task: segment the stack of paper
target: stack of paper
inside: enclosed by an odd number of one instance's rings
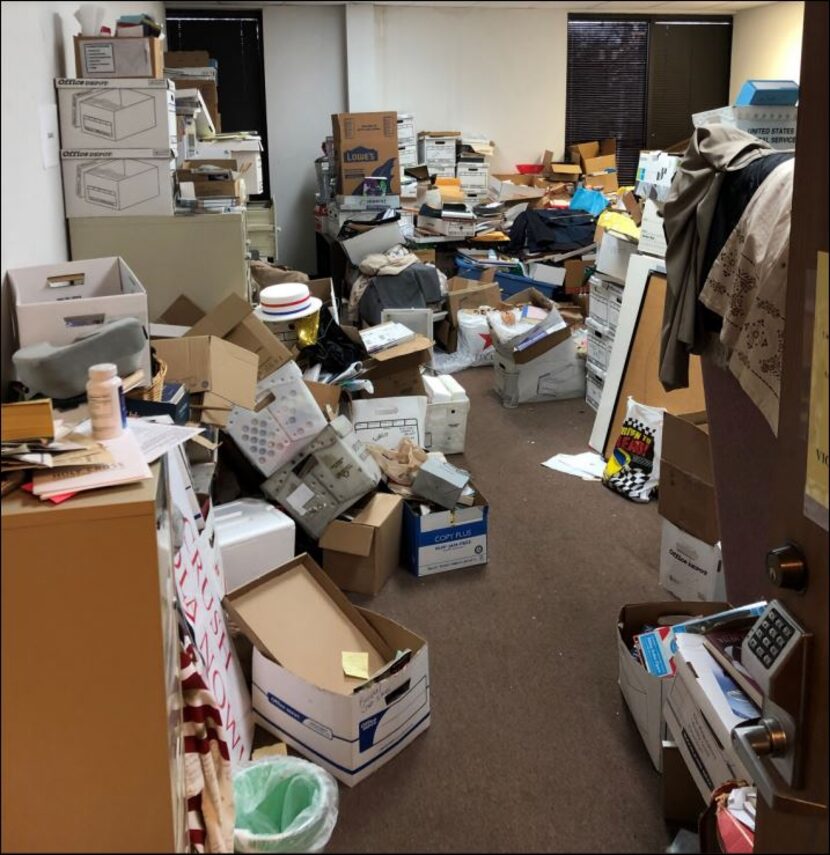
[[[605,462],[601,455],[593,452],[586,452],[578,455],[558,454],[542,463],[545,467],[576,476],[588,481],[600,481],[605,466]]]

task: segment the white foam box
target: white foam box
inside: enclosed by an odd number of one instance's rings
[[[261,489],[266,496],[280,503],[304,531],[318,540],[329,523],[376,487],[381,477],[380,470],[370,453],[357,436],[349,420],[341,415],[332,420],[317,437],[262,484]]]
[[[326,426],[325,417],[303,379],[302,373],[296,363],[291,360],[257,383],[255,410],[234,406],[228,419],[226,430],[249,461],[266,477],[271,475],[305,448]]]
[[[134,273],[119,256],[8,270],[7,274],[14,307],[14,323],[18,345],[22,347],[44,342],[56,346],[63,346],[94,334],[105,324],[126,317],[137,318],[149,334],[148,302],[146,291]],[[147,386],[152,380],[149,335],[141,364]]]
[[[225,587],[223,594],[230,592],[254,580],[295,556],[295,543],[296,527],[293,520],[274,506],[263,500],[251,498],[245,498],[213,507],[216,541],[221,556]]]
[[[263,149],[261,138],[253,136],[247,139],[241,140],[224,139],[211,141],[203,140],[197,141],[195,152],[189,159],[193,160],[206,159],[235,159],[245,183],[248,194],[260,194],[264,192],[261,153]]]
[[[590,364],[586,364],[586,402],[594,411],[598,410],[604,384],[605,373],[599,369]]]
[[[391,760],[430,725],[430,686],[427,641],[386,617],[353,605],[314,561],[305,553],[224,598],[223,606],[254,645],[252,665],[252,703],[255,722],[351,787]],[[342,651],[367,652],[369,660],[369,680],[349,676],[342,671]]]
[[[659,584],[668,592],[683,600],[721,601],[726,598],[725,577],[723,570],[720,544],[710,545],[679,528],[667,519],[662,519],[662,528],[659,577]]]
[[[173,215],[174,209],[175,152],[169,149],[70,149],[61,151],[65,211],[67,218],[82,217],[157,215]]]
[[[408,501],[404,503],[404,546],[407,565],[411,573],[419,577],[487,563],[487,536],[489,507],[484,496],[477,491],[475,502],[471,507],[458,506],[453,510],[438,510],[422,516],[418,511],[420,504]]]
[[[62,149],[121,146],[125,147],[158,149],[177,148],[175,101],[175,86],[170,80],[119,78],[115,79],[59,79],[54,82],[56,86]]]
[[[663,219],[659,216],[655,202],[650,199],[645,199],[640,229],[640,237],[637,249],[642,253],[646,253],[661,258],[665,257],[667,245],[663,227]]]
[[[596,268],[597,272],[619,283],[625,282],[629,260],[631,256],[637,253],[637,244],[608,230],[603,236],[597,253]]]
[[[797,119],[798,107],[778,106],[729,106],[693,114],[692,121],[695,127],[710,123],[721,123],[730,125],[764,141],[774,148],[780,150],[794,149],[796,142]]]
[[[470,402],[466,392],[457,380],[449,374],[436,376],[424,375],[422,379],[428,400],[426,422],[426,441],[424,446],[427,450],[453,454],[464,452]]]

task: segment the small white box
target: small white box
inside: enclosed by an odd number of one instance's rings
[[[424,375],[422,379],[428,400],[426,423],[426,442],[424,447],[428,450],[452,454],[464,452],[470,402],[466,392],[457,380],[449,374],[436,376]]]
[[[628,265],[631,256],[637,253],[637,244],[608,230],[602,237],[597,255],[596,268],[597,272],[619,283],[624,283],[626,278]]]
[[[644,204],[638,248],[640,252],[649,254],[661,258],[665,257],[667,246],[663,226],[664,220],[659,216],[656,203],[650,199],[646,199]]]
[[[67,345],[99,331],[104,324],[126,317],[137,318],[143,325],[148,337],[142,364],[146,385],[152,381],[147,294],[136,276],[120,257],[110,257],[9,270],[7,274],[14,307],[14,320],[18,343],[22,347],[44,342],[57,346]]]
[[[175,86],[170,80],[120,78],[116,79],[59,79],[55,81],[59,112],[61,149],[122,146],[130,148],[168,149],[177,147],[175,100]]]
[[[404,502],[404,524],[405,552],[409,569],[416,576],[425,576],[469,566],[487,564],[487,534],[489,510],[486,498],[478,491],[473,507],[458,507],[453,510],[434,511],[422,516],[416,510],[422,506],[408,502]]]
[[[775,149],[782,150],[794,149],[796,144],[797,117],[798,107],[778,106],[728,106],[691,115],[694,127],[710,123],[723,123],[736,128],[766,142]]]
[[[689,534],[664,518],[662,526],[659,584],[666,590],[682,600],[721,601],[726,598],[725,577],[723,570],[720,544],[710,545]]]
[[[138,149],[74,149],[61,151],[65,209],[68,218],[105,216],[170,215],[174,214],[174,185],[175,155],[172,150]]]
[[[296,527],[292,519],[266,501],[252,498],[243,498],[214,508],[216,543],[219,549],[224,579],[223,595],[232,591],[258,578],[273,569],[275,564],[280,565],[295,557],[295,541]]]
[[[598,410],[601,399],[604,382],[604,372],[590,364],[586,364],[586,402],[594,411]]]

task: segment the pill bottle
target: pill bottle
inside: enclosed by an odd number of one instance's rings
[[[126,423],[126,409],[123,397],[123,389],[121,381],[117,374],[116,364],[104,363],[89,367],[89,380],[86,387],[89,412],[92,424],[93,437],[98,440],[115,438],[121,435]]]

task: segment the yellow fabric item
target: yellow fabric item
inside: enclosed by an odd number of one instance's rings
[[[640,229],[634,222],[628,214],[614,211],[606,210],[600,216],[597,223],[598,226],[605,230],[613,230],[635,239],[639,241],[640,235]]]

